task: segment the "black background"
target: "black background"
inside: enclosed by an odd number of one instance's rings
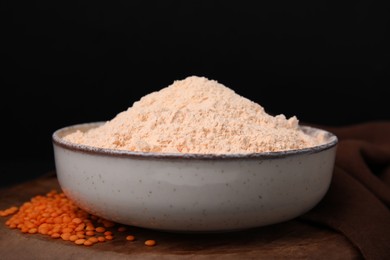
[[[51,135],[58,128],[77,123],[109,120],[144,95],[167,86],[175,80],[192,75],[204,76],[217,80],[242,95],[259,103],[271,114],[295,115],[303,122],[327,125],[347,125],[369,121],[390,119],[390,88],[388,75],[390,59],[389,10],[383,1],[266,1],[246,3],[239,1],[115,1],[78,1],[74,3],[53,1],[9,1],[0,2],[1,36],[1,142],[2,146],[0,183],[4,185],[34,177],[54,168]]]

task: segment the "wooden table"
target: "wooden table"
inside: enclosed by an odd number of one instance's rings
[[[4,224],[8,217],[0,217],[0,259],[112,259],[242,259],[348,259],[361,259],[361,255],[350,243],[345,237],[324,227],[310,225],[298,219],[279,224],[237,232],[212,234],[182,234],[162,232],[133,227],[129,227],[126,233],[115,232],[115,239],[108,242],[96,244],[91,247],[78,246],[70,242],[59,239],[54,239],[38,234],[24,234],[17,230],[10,229]],[[0,209],[4,209],[14,205],[18,206],[32,197],[39,194],[44,194],[53,189],[61,190],[54,174],[35,180],[0,190]],[[142,244],[147,239],[155,239],[159,244],[154,247],[147,247]],[[135,235],[137,240],[133,242],[126,241],[125,236],[129,233]]]

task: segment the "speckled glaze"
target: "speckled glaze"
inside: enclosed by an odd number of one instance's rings
[[[83,146],[70,143],[62,139],[63,136],[77,129],[85,130],[101,123],[93,123],[73,126],[57,130],[53,135],[55,161],[58,180],[65,194],[86,211],[110,220],[120,223],[147,228],[179,232],[216,232],[237,230],[273,224],[294,218],[308,211],[320,201],[328,190],[333,171],[337,140],[333,134],[327,132],[328,140],[326,144],[312,148],[293,151],[251,154],[211,155],[189,154],[163,154],[122,151]],[[304,127],[304,131],[311,133],[324,130]]]

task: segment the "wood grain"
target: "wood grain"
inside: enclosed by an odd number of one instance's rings
[[[297,219],[283,223],[249,230],[226,233],[210,234],[193,234],[169,233],[133,227],[128,227],[128,231],[121,233],[116,231],[114,240],[108,242],[97,244],[91,247],[78,246],[70,242],[51,238],[38,234],[31,235],[22,233],[18,230],[12,230],[6,227],[4,223],[8,218],[2,217],[0,221],[0,250],[2,259],[122,259],[228,259],[361,259],[359,252],[353,247],[345,237],[327,228],[308,224]],[[0,190],[0,209],[4,209],[13,205],[20,205],[35,195],[44,194],[53,189],[60,190],[56,177],[52,174],[35,180]],[[146,239],[155,239],[159,244],[154,247],[147,247],[142,244]],[[136,241],[132,242],[124,240],[127,233],[136,236]]]

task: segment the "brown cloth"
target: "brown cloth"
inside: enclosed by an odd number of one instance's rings
[[[358,125],[339,127],[320,127],[337,135],[339,141],[333,178],[329,189],[323,200],[313,209],[301,217],[301,219],[325,225],[344,234],[360,251],[364,259],[390,259],[390,122],[370,122]]]

